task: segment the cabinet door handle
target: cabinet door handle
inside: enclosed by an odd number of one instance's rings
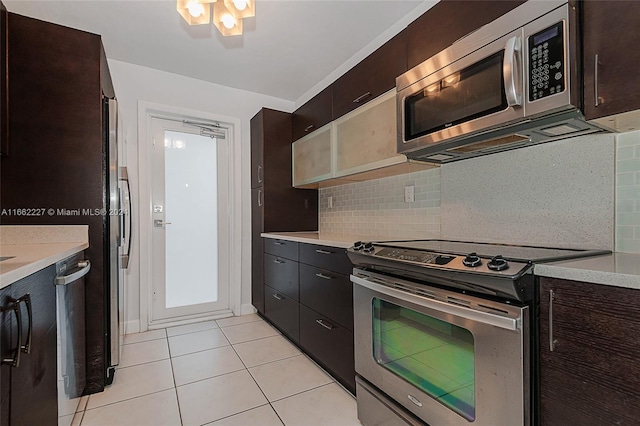
[[[258,191],[257,203],[258,201],[258,207],[262,207],[262,191],[260,188]]]
[[[315,249],[316,253],[321,254],[328,255],[333,254],[333,252],[320,249]]]
[[[333,277],[325,275],[321,273],[316,273],[315,275],[320,278],[324,279],[329,280],[333,279]]]
[[[1,312],[6,312],[12,310],[16,317],[18,334],[17,332],[17,342],[15,351],[12,358],[2,358],[2,364],[6,364],[11,366],[15,368],[18,368],[20,364],[21,353],[22,333],[22,321],[20,307],[19,305],[20,301],[18,300],[13,300],[11,304],[7,308],[3,308]]]
[[[325,322],[321,319],[316,319],[316,323],[325,328],[329,330],[331,330],[335,328],[334,326]]]
[[[259,165],[257,167],[257,177],[258,183],[262,183],[263,180],[262,175],[262,167],[263,166]]]
[[[284,299],[276,293],[277,294],[272,294],[273,297],[278,300],[281,301]]]
[[[279,259],[275,259],[274,262],[274,263],[279,264],[284,264],[285,262]]]
[[[24,302],[27,309],[29,323],[27,335],[25,344],[20,346],[21,351],[25,353],[30,354],[31,352],[33,328],[33,323],[32,306],[30,298],[30,294],[26,294],[18,299],[18,303],[20,302]]]
[[[549,293],[550,297],[549,298],[549,318],[548,322],[549,330],[549,348],[551,352],[553,352],[557,341],[558,340],[553,338],[553,302],[555,298],[554,291],[550,289]]]
[[[303,130],[306,132],[308,132],[315,126],[312,124],[308,126]]]
[[[364,99],[370,96],[371,94],[371,92],[367,92],[365,93],[353,100],[353,103],[359,103]]]
[[[595,107],[599,107],[598,86],[598,75],[599,55],[595,53],[594,66],[594,91],[595,103]]]

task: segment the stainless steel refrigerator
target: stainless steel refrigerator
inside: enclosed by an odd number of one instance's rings
[[[105,238],[105,252],[108,256],[108,267],[104,269],[107,275],[105,278],[109,284],[105,295],[106,301],[105,311],[106,315],[105,365],[107,366],[105,374],[105,384],[110,385],[113,381],[116,367],[120,362],[121,351],[124,335],[124,295],[125,271],[128,267],[131,242],[131,209],[130,186],[126,167],[119,165],[120,150],[118,126],[119,120],[117,103],[115,99],[104,98],[105,143],[108,153],[108,160],[107,179],[108,185],[106,195],[109,201],[107,228],[107,238]]]

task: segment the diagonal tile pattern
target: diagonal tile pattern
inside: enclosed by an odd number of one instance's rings
[[[355,399],[276,330],[257,315],[247,315],[136,334],[126,336],[122,360],[115,377],[114,383],[103,392],[82,399],[77,413],[61,417],[62,424],[74,426],[105,425],[113,426],[128,425],[160,425],[275,426],[312,425],[337,426],[358,425]]]

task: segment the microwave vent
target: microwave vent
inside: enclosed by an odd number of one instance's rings
[[[455,156],[451,155],[441,154],[437,154],[431,156],[425,157],[425,159],[437,161],[444,161],[449,160],[453,158],[455,158]]]
[[[506,136],[482,141],[447,150],[450,152],[469,153],[491,150],[502,147],[502,146],[519,142],[529,142],[529,137],[516,134]]]
[[[584,130],[581,128],[575,127],[569,124],[562,124],[556,126],[544,128],[539,130],[539,132],[550,136],[559,136],[566,135]]]

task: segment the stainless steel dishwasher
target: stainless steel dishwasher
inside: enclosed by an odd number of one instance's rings
[[[90,261],[84,259],[84,253],[79,253],[56,263],[56,276],[55,280],[57,308],[58,376],[58,412],[59,418],[75,413],[86,385],[85,313],[85,284],[84,276],[89,272],[91,265]]]

